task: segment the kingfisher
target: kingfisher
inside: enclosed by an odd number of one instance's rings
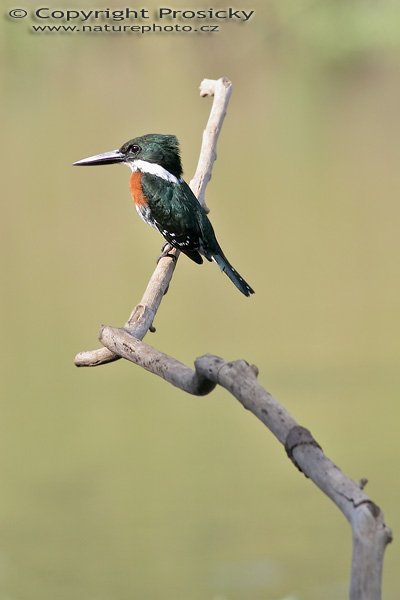
[[[182,177],[182,167],[178,140],[175,135],[157,134],[147,134],[127,141],[118,149],[82,159],[72,164],[79,166],[88,166],[124,163],[131,169],[130,190],[137,212],[145,222],[158,230],[166,241],[161,257],[168,256],[172,248],[176,248],[198,264],[203,264],[203,256],[209,261],[214,261],[245,296],[249,296],[255,292],[228,261],[217,240],[212,226],[205,211],[188,185]]]

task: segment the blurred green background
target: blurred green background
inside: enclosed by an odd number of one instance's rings
[[[399,528],[399,313],[400,7],[396,2],[255,0],[236,7],[257,10],[249,24],[224,24],[217,35],[30,34],[28,21],[1,20],[2,123],[1,159],[3,188],[1,228],[2,325],[0,471],[0,600],[127,600],[132,598],[205,600],[338,600],[346,597],[351,551],[350,528],[335,507],[288,462],[283,449],[268,431],[221,389],[202,399],[190,397],[135,366],[122,362],[90,370],[74,368],[73,359],[77,351],[95,347],[100,323],[121,325],[142,294],[163,240],[138,219],[129,196],[127,168],[73,169],[73,160],[117,147],[132,136],[150,132],[174,133],[180,138],[186,179],[193,174],[211,100],[198,98],[198,85],[203,78],[231,77],[234,89],[206,199],[221,244],[234,265],[256,289],[255,297],[245,300],[213,264],[200,267],[183,257],[156,320],[157,332],[146,340],[188,364],[207,351],[230,359],[245,358],[259,366],[260,380],[302,424],[310,428],[328,455],[353,479],[369,478],[367,491],[382,508],[395,536]],[[396,539],[387,551],[384,573],[384,599],[399,598],[399,552]],[[104,8],[74,1],[68,8]],[[184,7],[204,8],[188,0]]]

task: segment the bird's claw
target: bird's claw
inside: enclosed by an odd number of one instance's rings
[[[171,258],[172,259],[176,262],[177,258],[175,254],[171,254],[171,250],[173,250],[173,246],[167,242],[166,242],[161,249],[162,251],[160,255],[157,260],[157,264],[162,258],[167,257]]]

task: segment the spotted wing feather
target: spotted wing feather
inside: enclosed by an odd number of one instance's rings
[[[202,255],[209,261],[214,260],[235,285],[247,297],[255,292],[251,287],[232,266],[227,259],[218,243],[212,226],[205,212],[189,187],[184,181],[176,183],[166,181],[148,174],[143,174],[142,179],[143,192],[148,201],[148,206],[152,221],[164,237],[173,247],[177,248],[197,263],[202,263]]]
[[[174,184],[148,174],[143,174],[142,181],[143,193],[147,198],[152,220],[167,242],[184,253],[195,262],[199,264],[203,263],[202,254],[210,260],[211,258],[205,247],[202,223],[204,218],[208,221],[203,209],[186,183]]]

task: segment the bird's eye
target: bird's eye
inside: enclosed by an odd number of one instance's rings
[[[139,145],[133,144],[135,145],[130,146],[129,151],[135,154],[139,153],[141,149]]]

